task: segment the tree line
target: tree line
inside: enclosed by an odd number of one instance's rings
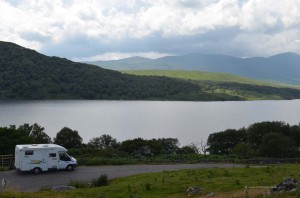
[[[197,154],[199,151],[197,147],[193,144],[187,146],[179,147],[179,142],[177,138],[163,138],[147,140],[141,138],[137,138],[120,142],[119,142],[114,138],[107,134],[103,134],[98,137],[92,138],[87,144],[83,143],[83,140],[78,131],[65,127],[60,130],[52,140],[45,132],[45,128],[35,123],[34,125],[24,124],[17,127],[14,125],[7,127],[0,127],[0,155],[9,154],[14,154],[15,145],[20,144],[41,144],[54,143],[63,146],[73,153],[81,156],[92,155],[96,153],[100,153],[104,154],[111,153],[122,153],[127,155],[140,156],[149,156],[163,154]],[[110,151],[108,152],[102,152],[104,151]]]
[[[235,155],[241,157],[270,157],[281,158],[300,157],[300,124],[296,125],[290,125],[284,122],[276,121],[267,121],[265,122],[255,123],[246,128],[234,129],[229,129],[215,133],[209,135],[207,142],[208,149],[207,149],[210,154],[225,155]]]
[[[88,143],[84,143],[78,131],[65,127],[60,130],[52,140],[45,132],[44,128],[37,124],[24,124],[17,127],[14,125],[7,127],[0,127],[0,155],[9,154],[14,154],[15,145],[20,144],[34,144],[53,143],[61,145],[67,148],[73,155],[85,157],[101,156],[112,157],[116,155],[121,156],[131,155],[137,157],[143,157],[157,155],[190,154],[204,154],[208,153],[212,155],[233,156],[241,158],[254,158],[258,157],[279,158],[285,158],[300,157],[300,124],[296,125],[290,125],[284,122],[275,121],[271,122],[265,122],[255,123],[249,126],[238,129],[229,129],[211,134],[209,136],[206,144],[201,141],[201,146],[200,150],[195,144],[180,147],[179,142],[177,138],[161,138],[148,140],[140,138],[131,139],[119,142],[114,138],[107,134],[103,134],[97,137],[92,138]]]

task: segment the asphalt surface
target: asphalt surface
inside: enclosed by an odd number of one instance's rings
[[[194,169],[206,168],[210,168],[243,167],[243,165],[233,164],[177,164],[173,165],[134,165],[112,166],[79,166],[73,172],[61,171],[45,172],[41,174],[37,175],[30,173],[24,173],[20,174],[15,171],[10,171],[0,172],[0,178],[2,182],[3,177],[6,181],[5,188],[14,189],[18,191],[39,191],[41,188],[48,187],[50,188],[68,184],[71,180],[82,181],[90,181],[94,178],[98,178],[102,174],[106,174],[109,179],[124,177],[137,174],[151,172],[158,172],[166,170]],[[4,189],[2,186],[0,188]]]

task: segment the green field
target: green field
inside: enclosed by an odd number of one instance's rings
[[[272,100],[291,99],[295,99],[299,97],[299,92],[300,86],[289,85],[285,84],[279,84],[271,82],[260,81],[230,74],[209,72],[193,71],[155,70],[127,70],[122,72],[129,74],[135,75],[156,76],[167,76],[167,77],[184,79],[194,83],[198,84],[205,93],[216,95],[221,94],[239,98],[241,100]]]
[[[292,165],[276,165],[255,167],[235,168],[221,168],[199,169],[172,171],[164,171],[157,173],[148,173],[122,178],[116,179],[109,181],[107,186],[92,188],[87,187],[75,190],[62,192],[55,192],[48,190],[32,193],[22,193],[14,191],[8,191],[2,192],[2,196],[9,197],[25,197],[23,198],[48,197],[64,198],[82,197],[97,198],[101,197],[106,198],[127,198],[134,197],[151,198],[155,197],[182,198],[187,197],[186,191],[188,187],[194,186],[198,186],[202,189],[200,195],[190,197],[204,197],[212,192],[215,197],[266,197],[269,187],[273,186],[279,183],[286,177],[292,177],[298,180],[299,178],[300,164],[294,164]],[[279,197],[300,197],[299,189],[296,192],[286,193]],[[244,190],[246,185],[250,188],[246,193]]]
[[[213,72],[192,71],[174,70],[123,70],[125,71],[120,71],[129,74],[137,75],[156,76],[164,76],[176,78],[187,79],[199,81],[204,81],[225,82],[232,82],[249,84],[256,85],[260,85],[278,87],[283,87],[296,88],[300,89],[300,86],[291,85],[275,83],[257,80],[239,76],[230,74]]]

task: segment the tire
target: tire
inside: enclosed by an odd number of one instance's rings
[[[40,174],[41,173],[41,169],[37,167],[33,169],[33,173],[36,175]]]
[[[71,165],[68,165],[66,168],[67,171],[73,171],[74,169],[75,168]]]

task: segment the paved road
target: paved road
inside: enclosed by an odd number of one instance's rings
[[[234,164],[177,164],[175,165],[134,165],[112,166],[80,166],[76,168],[73,172],[61,171],[49,172],[38,175],[34,175],[29,173],[24,174],[20,174],[14,171],[0,172],[0,179],[6,178],[7,184],[4,188],[13,188],[20,191],[37,191],[41,189],[41,187],[49,187],[63,185],[67,185],[70,180],[90,181],[94,178],[98,177],[102,174],[106,174],[109,180],[110,179],[138,174],[140,173],[153,172],[159,172],[165,170],[195,169],[204,168],[212,168],[216,167],[220,168],[231,167],[242,167],[242,165]]]

